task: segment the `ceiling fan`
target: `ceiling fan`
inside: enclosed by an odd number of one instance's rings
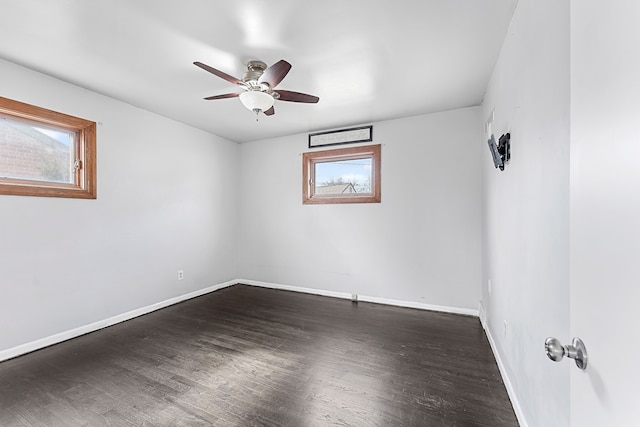
[[[230,93],[206,97],[205,100],[212,100],[239,97],[244,106],[257,114],[261,112],[268,116],[275,114],[274,104],[275,100],[304,103],[318,103],[319,97],[303,93],[285,90],[275,90],[276,86],[283,80],[291,68],[291,64],[284,60],[281,60],[269,67],[262,61],[248,61],[247,70],[243,75],[242,80],[238,79],[212,67],[200,62],[194,62],[195,65],[221,78],[239,86],[244,91],[237,93]]]

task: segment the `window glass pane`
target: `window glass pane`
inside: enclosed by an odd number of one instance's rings
[[[349,194],[357,193],[362,194],[371,194],[372,170],[372,158],[342,160],[338,161],[319,162],[315,163],[315,189],[314,194],[319,196],[326,195]]]
[[[75,182],[73,166],[75,161],[75,133],[59,128],[50,128],[40,125],[34,125],[29,122],[7,117],[0,117],[0,178],[5,179],[25,180],[71,184]]]

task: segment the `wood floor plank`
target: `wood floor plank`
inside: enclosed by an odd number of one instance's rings
[[[311,295],[236,285],[0,364],[0,426],[146,425],[151,426],[470,426],[510,427],[518,425],[485,334],[477,318],[335,299]]]

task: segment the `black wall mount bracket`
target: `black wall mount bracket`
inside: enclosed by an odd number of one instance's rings
[[[505,133],[499,139],[497,144],[495,138],[492,134],[491,137],[488,141],[488,143],[492,156],[495,168],[500,168],[501,172],[503,169],[504,171],[505,163],[509,161],[511,157],[510,148],[510,133]]]

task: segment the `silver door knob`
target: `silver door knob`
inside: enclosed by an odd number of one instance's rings
[[[572,344],[563,346],[559,340],[552,337],[550,337],[545,340],[545,350],[548,357],[553,361],[558,362],[562,360],[564,356],[575,360],[576,365],[579,369],[586,370],[588,357],[586,347],[580,338],[573,338]]]

